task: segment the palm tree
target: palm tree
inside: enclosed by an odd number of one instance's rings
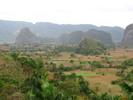
[[[48,78],[49,74],[48,72],[44,73],[44,74],[43,78],[40,73],[34,72],[32,77],[30,77],[32,78],[27,80],[27,84],[30,86],[30,90],[27,94],[26,96],[26,100],[61,100],[61,99],[63,95],[63,94],[59,92],[59,91],[54,88],[54,86],[49,83]]]
[[[127,97],[128,100],[133,100],[133,83],[127,84],[129,83],[123,82],[120,84],[120,86],[125,93],[126,93]]]

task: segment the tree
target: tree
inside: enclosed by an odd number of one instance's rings
[[[83,76],[79,75],[81,76],[78,76],[78,80],[81,81],[85,80],[84,79]]]
[[[17,60],[20,53],[18,52],[13,52],[12,54],[11,52],[11,57],[15,60]]]
[[[45,73],[43,77],[41,77],[43,76],[39,73],[34,72],[33,76],[25,82],[29,85],[30,89],[29,93],[28,91],[26,98],[27,96],[27,100],[61,100],[61,98],[63,95],[57,91],[56,90],[53,85],[50,84],[48,80],[49,73],[47,72]]]
[[[77,75],[75,73],[71,73],[69,76],[69,79],[76,81]]]
[[[58,72],[54,72],[54,78],[59,79],[60,79],[60,78],[64,73],[61,71],[56,71]]]
[[[123,65],[126,66],[133,66],[133,58],[129,59],[128,59],[123,62]]]
[[[70,63],[73,64],[74,62],[74,60],[70,60]]]
[[[117,96],[119,95],[112,97],[114,96],[107,94],[109,93],[104,93],[100,95],[94,94],[95,95],[91,95],[89,96],[89,100],[125,100],[127,99],[123,99],[122,96]]]
[[[38,69],[42,68],[44,65],[43,61],[41,60],[43,59],[38,58],[40,59],[34,59],[25,57],[21,57],[17,60],[23,65],[21,66],[27,66]]]
[[[66,81],[67,77],[64,73],[63,75],[61,75],[60,79],[61,77],[61,81]]]
[[[129,84],[125,82],[122,82],[120,85],[120,86],[125,93],[126,93],[127,97],[128,100],[133,100],[133,83]]]
[[[70,57],[74,58],[75,57],[77,56],[73,53],[69,55],[71,56]]]
[[[79,80],[80,90],[80,91],[84,93],[84,94],[88,96],[92,93],[95,93],[91,90],[90,90],[88,86],[89,86],[89,83],[83,80],[81,80],[80,82]]]

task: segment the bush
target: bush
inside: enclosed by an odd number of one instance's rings
[[[116,80],[112,80],[111,83],[113,85],[117,84],[119,82]]]

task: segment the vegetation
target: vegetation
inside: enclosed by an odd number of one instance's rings
[[[68,51],[66,52],[71,52],[76,51],[77,47],[73,46],[65,45],[59,45],[61,46],[57,46],[54,51],[61,52]]]
[[[129,59],[128,59],[123,62],[123,65],[126,66],[133,66],[133,58]]]
[[[67,51],[68,52],[73,52],[85,55],[98,55],[105,52],[106,50],[105,46],[99,41],[97,40],[95,40],[91,38],[86,38],[82,40],[79,44],[79,46],[73,46],[65,45],[57,46],[54,51],[63,52]],[[76,55],[72,54],[71,53],[71,57],[74,57]]]
[[[122,82],[120,85],[123,90],[126,94],[128,96],[126,96],[128,100],[133,100],[133,84],[129,84],[125,82]]]
[[[1,51],[0,56],[0,100],[124,100],[124,99],[128,100],[132,100],[132,86],[133,78],[132,59],[120,60],[113,61],[112,53],[107,52],[105,48],[102,52],[106,51],[106,54],[102,54],[100,55],[96,53],[97,55],[93,54],[89,55],[76,54],[73,50],[77,50],[77,46],[51,46],[42,46],[38,48],[37,46],[18,46],[18,48],[13,48],[6,51]],[[115,91],[121,91],[122,89],[123,93]]]
[[[86,55],[97,55],[103,53],[106,49],[104,45],[99,41],[89,38],[86,38],[84,39],[80,42],[79,47],[76,52],[76,53],[80,53]]]

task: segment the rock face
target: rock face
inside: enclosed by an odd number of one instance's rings
[[[38,38],[40,37],[38,37],[29,30],[29,28],[25,27],[23,28],[22,28],[16,38],[16,41],[14,41],[18,44],[38,44],[40,39]]]
[[[127,26],[124,32],[124,37],[121,44],[127,46],[133,46],[133,24],[131,24]]]

